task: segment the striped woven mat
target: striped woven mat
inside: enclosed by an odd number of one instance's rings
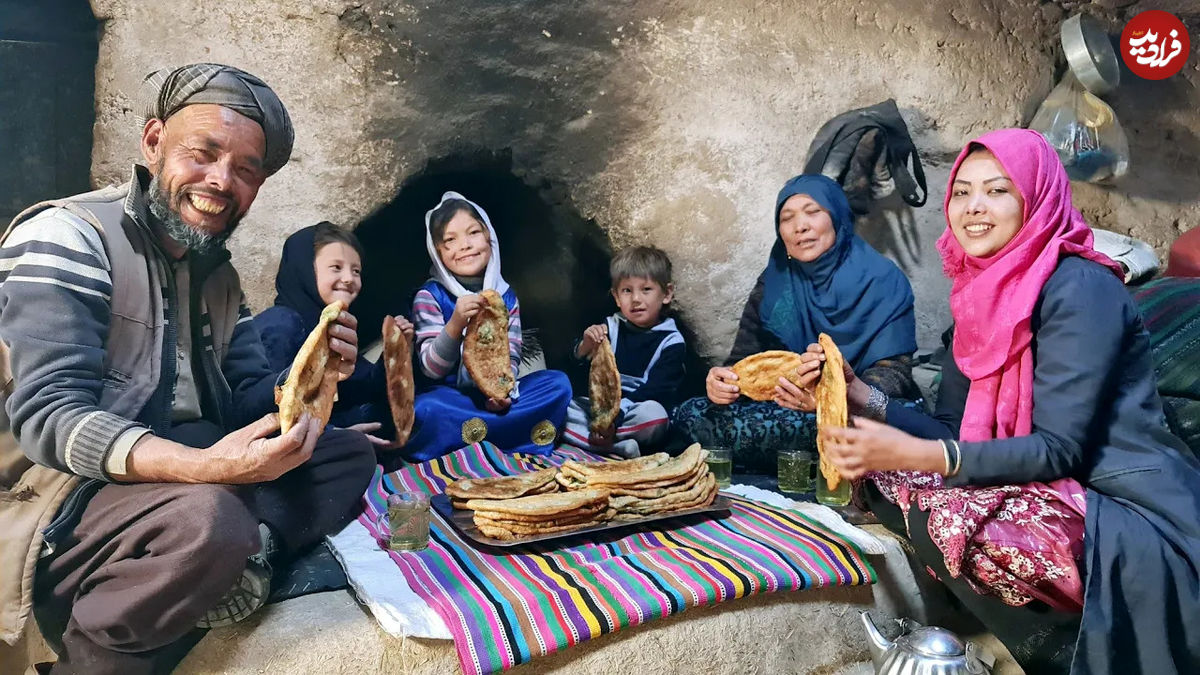
[[[761,593],[836,585],[857,585],[875,582],[875,572],[855,545],[802,514],[732,497],[732,514],[727,518],[702,522],[669,520],[624,528],[600,539],[589,535],[504,549],[472,546],[434,513],[429,547],[422,552],[389,553],[413,590],[439,614],[453,635],[464,673],[494,673],[606,633],[701,606]],[[377,521],[389,494],[403,490],[419,490],[435,494],[460,477],[509,475],[557,465],[568,459],[597,462],[600,458],[572,448],[561,447],[549,456],[509,455],[484,442],[386,475],[378,471],[365,496],[365,510],[359,521],[378,539]]]

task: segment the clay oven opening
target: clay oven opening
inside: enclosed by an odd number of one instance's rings
[[[410,314],[412,297],[429,276],[430,263],[425,244],[424,215],[447,190],[457,191],[484,207],[499,236],[503,274],[520,298],[523,326],[536,329],[547,367],[567,371],[579,391],[586,391],[584,371],[574,363],[569,352],[585,326],[617,310],[609,293],[608,267],[613,250],[608,237],[596,222],[582,217],[560,185],[514,174],[511,152],[506,150],[460,153],[433,160],[403,183],[395,198],[359,223],[355,230],[365,249],[364,290],[357,304],[361,340],[366,345],[377,339],[384,314]],[[689,376],[703,378],[704,366],[693,351],[689,356]]]

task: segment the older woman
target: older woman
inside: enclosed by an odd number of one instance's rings
[[[824,431],[829,458],[846,477],[869,476],[868,502],[886,524],[910,538],[924,563],[1009,649],[1029,672],[1122,673],[1200,673],[1200,465],[1165,425],[1145,329],[1114,262],[1093,250],[1091,232],[1072,205],[1069,181],[1053,149],[1035,131],[1005,130],[984,135],[959,154],[944,205],[949,227],[938,243],[952,287],[950,302],[956,327],[933,417],[890,403],[875,422],[859,416],[853,429]],[[848,372],[850,408],[864,415],[872,388]]]
[[[916,398],[920,395],[911,378],[911,355],[916,350],[913,296],[908,280],[895,264],[878,253],[854,233],[854,220],[844,193],[837,183],[821,175],[800,175],[788,181],[778,195],[775,207],[776,240],[768,262],[745,305],[735,342],[725,365],[729,366],[747,356],[767,350],[802,351],[823,332],[830,335],[856,370],[889,397]],[[678,430],[700,443],[733,446],[738,463],[752,470],[774,471],[777,450],[791,448],[815,448],[815,399],[806,385],[817,378],[817,370],[801,372],[801,388],[782,378],[773,401],[759,402],[741,399],[736,375],[727,367],[711,368],[706,380],[707,397],[688,400],[676,409],[673,422]]]

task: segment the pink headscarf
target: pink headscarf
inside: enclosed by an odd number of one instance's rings
[[[1006,129],[990,132],[974,140],[992,152],[1024,198],[1023,227],[1002,250],[985,259],[966,255],[949,226],[937,243],[947,276],[952,282],[950,305],[955,327],[953,350],[958,367],[971,381],[960,430],[960,441],[977,441],[1026,435],[1032,433],[1033,367],[1031,319],[1040,291],[1064,256],[1080,256],[1106,266],[1123,279],[1119,265],[1093,248],[1093,233],[1072,205],[1070,183],[1056,152],[1038,132],[1024,129]],[[968,143],[954,164],[944,203],[947,216],[954,178],[970,147]]]

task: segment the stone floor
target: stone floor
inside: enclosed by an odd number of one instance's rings
[[[868,658],[858,625],[858,610],[871,606],[870,590],[845,588],[760,596],[709,608],[692,609],[682,614],[606,635],[512,669],[513,675],[548,673],[595,675],[628,672],[769,673],[840,673]],[[392,638],[381,631],[367,613],[343,592],[297,598],[273,607],[242,624],[212,633],[193,650],[177,672],[182,674],[221,673],[248,675],[265,672],[294,673],[401,673],[405,675],[428,675],[459,672],[458,658],[450,641]]]
[[[875,671],[867,656],[857,616],[865,595],[858,589],[835,589],[752,598],[718,608],[701,608],[657,622],[611,634],[510,670],[513,675],[552,673],[590,675],[637,672],[728,674],[807,673],[826,675],[871,675]],[[344,591],[306,596],[276,605],[238,626],[213,632],[194,649],[176,672],[181,675],[287,673],[397,673],[405,675],[429,675],[461,672],[451,642],[394,638],[382,633],[366,611]],[[998,657],[994,675],[1020,675],[1024,672],[1012,660],[1005,649],[988,634],[968,636]]]

